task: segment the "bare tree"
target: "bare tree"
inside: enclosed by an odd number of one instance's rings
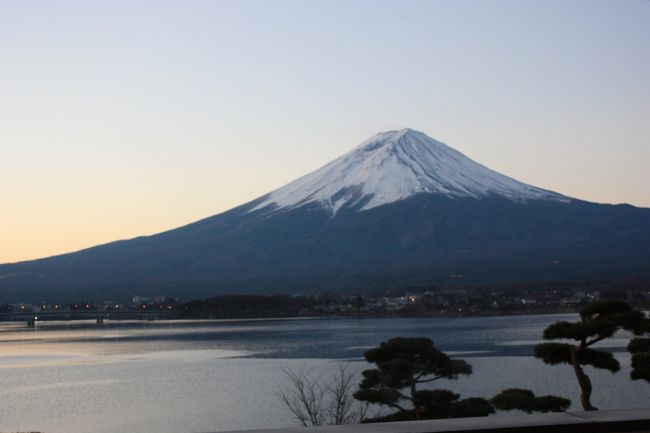
[[[356,401],[353,397],[357,373],[351,370],[348,364],[342,364],[327,384],[323,385],[321,376],[315,376],[311,370],[303,370],[295,372],[287,368],[282,368],[290,383],[280,394],[281,399],[302,426],[334,425],[358,423],[365,417],[369,404]]]

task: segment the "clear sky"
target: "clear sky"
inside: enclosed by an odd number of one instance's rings
[[[650,207],[650,2],[629,0],[591,1],[403,1],[358,0],[232,1],[151,0],[62,1],[0,0],[0,263],[47,256],[110,241],[158,232],[210,216],[255,198],[328,162],[377,132],[408,127],[418,129],[498,171],[531,184],[587,200]]]

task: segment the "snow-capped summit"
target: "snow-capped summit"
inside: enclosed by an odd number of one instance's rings
[[[251,210],[257,210],[270,206],[276,209],[299,207],[311,203],[318,203],[335,215],[342,207],[360,204],[359,210],[366,210],[404,199],[419,193],[441,194],[450,197],[468,197],[479,198],[494,195],[504,197],[514,201],[543,200],[570,201],[567,197],[514,180],[475,162],[447,145],[429,137],[424,133],[407,128],[399,131],[391,131],[380,133],[363,142],[351,151],[317,170],[302,177],[270,193]]]

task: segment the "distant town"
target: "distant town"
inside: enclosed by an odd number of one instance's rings
[[[204,319],[237,318],[389,315],[434,315],[447,316],[576,312],[581,306],[599,299],[623,299],[638,308],[650,308],[650,290],[611,290],[601,291],[576,289],[522,290],[475,290],[455,289],[446,290],[406,291],[376,295],[359,294],[353,295],[331,294],[305,295],[223,295],[205,299],[182,302],[175,297],[134,295],[129,302],[84,300],[73,303],[28,302],[0,304],[0,320],[39,320],[108,319],[120,320],[129,319],[161,319],[196,318]]]

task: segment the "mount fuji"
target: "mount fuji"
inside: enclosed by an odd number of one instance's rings
[[[650,209],[591,203],[522,183],[485,167],[448,146],[412,129],[379,133],[323,167],[257,199],[226,212],[161,234],[106,244],[73,253],[25,262],[0,265],[0,302],[47,299],[59,300],[125,298],[134,294],[164,294],[187,298],[227,293],[274,292],[359,291],[414,286],[424,287],[534,285],[556,282],[583,284],[599,281],[650,281]]]

